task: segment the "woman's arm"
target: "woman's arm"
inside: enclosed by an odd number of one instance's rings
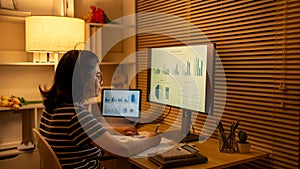
[[[138,131],[137,131],[136,127],[132,126],[111,126],[109,127],[105,127],[106,130],[111,134],[116,134],[131,135],[138,135]]]
[[[129,157],[133,155],[148,149],[151,147],[159,144],[161,140],[161,135],[157,135],[149,138],[145,138],[137,141],[127,142],[125,143],[120,141],[115,138],[110,134],[107,131],[100,136],[92,142],[93,144],[99,148],[116,156],[127,157]]]

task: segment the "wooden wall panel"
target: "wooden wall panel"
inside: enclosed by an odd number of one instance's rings
[[[147,93],[147,72],[148,57],[147,48],[152,47],[183,44],[182,42],[193,44],[210,41],[215,43],[218,56],[216,61],[215,80],[215,114],[222,113],[222,121],[227,130],[232,122],[240,117],[240,124],[239,128],[247,131],[253,148],[271,153],[270,158],[243,165],[242,168],[299,168],[300,100],[300,12],[300,1],[294,0],[274,0],[254,1],[250,0],[236,1],[229,0],[215,1],[181,0],[151,0],[147,1],[137,0],[137,32],[138,68],[139,72],[138,79],[138,88],[143,89],[143,116],[150,119],[161,119],[169,113],[169,107],[162,107],[146,101]],[[198,133],[202,131],[207,115],[194,113],[193,116],[198,116],[194,127]],[[177,117],[179,110],[171,107],[171,113],[164,119],[163,123],[172,124]],[[191,25],[180,24],[182,19]],[[212,130],[214,121],[209,120]],[[168,19],[170,15],[179,20]],[[212,137],[217,136],[215,131]],[[200,29],[203,34],[199,34]]]

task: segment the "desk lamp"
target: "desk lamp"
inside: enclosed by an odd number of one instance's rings
[[[35,63],[54,63],[56,66],[58,62],[58,53],[64,53],[72,49],[79,43],[84,41],[84,20],[77,18],[68,17],[60,16],[30,16],[26,17],[25,24],[26,48],[26,52],[33,52],[33,59]]]

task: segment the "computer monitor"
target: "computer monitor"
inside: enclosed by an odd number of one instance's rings
[[[140,116],[141,104],[141,90],[139,89],[108,89],[104,88],[106,89],[102,89],[101,100],[101,113],[103,117],[121,117],[129,119],[133,121],[139,120]]]
[[[213,99],[215,54],[215,45],[212,43],[207,43],[205,44],[186,45],[176,46],[169,46],[149,48],[149,67],[148,76],[149,80],[148,87],[148,100],[149,102],[161,104],[182,109],[182,126],[180,135],[187,135],[184,139],[184,141],[191,141],[198,140],[200,136],[196,135],[192,136],[190,132],[191,120],[191,116],[192,112],[204,113],[207,114],[212,115],[213,111]],[[190,138],[186,137],[190,136]]]

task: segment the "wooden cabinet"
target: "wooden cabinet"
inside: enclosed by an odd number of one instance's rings
[[[40,116],[42,109],[42,105],[33,105],[29,106],[26,106],[17,111],[10,110],[10,108],[0,108],[0,122],[1,126],[0,135],[0,168],[7,168],[14,169],[23,168],[40,169],[40,164],[39,155],[36,149],[28,144],[30,142],[34,145],[34,137],[32,132],[32,128],[37,128],[39,121]],[[23,146],[27,144],[29,146]]]
[[[18,169],[22,168],[27,169],[40,169],[39,155],[37,151],[38,150],[35,150],[31,152],[21,152],[17,150],[6,151],[6,153],[9,153],[10,151],[10,155],[5,157],[2,156],[0,160],[0,168],[7,169]]]

